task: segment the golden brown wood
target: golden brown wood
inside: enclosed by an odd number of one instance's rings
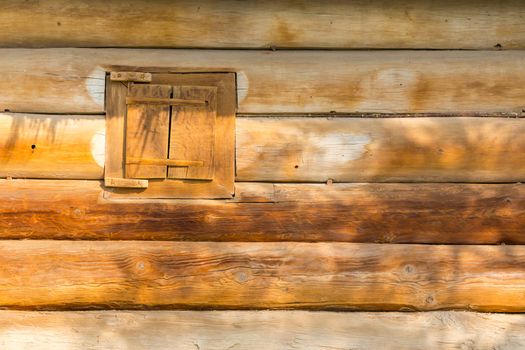
[[[140,158],[128,157],[126,161],[130,164],[158,165],[171,166],[190,167],[188,166],[196,167],[200,167],[204,166],[204,162],[200,161],[179,160],[169,159],[156,159]]]
[[[104,169],[104,178],[125,178],[125,164],[124,160],[125,154],[125,121],[127,109],[125,102],[125,98],[128,91],[128,87],[126,83],[111,81],[109,77],[106,78],[106,99],[105,103],[106,109],[106,115],[105,122],[102,126],[105,130],[105,146]]]
[[[110,75],[110,79],[111,81],[134,82],[151,82],[152,77],[151,73],[139,72],[111,72]]]
[[[198,108],[193,106],[172,106],[172,117],[170,134],[169,155],[169,159],[184,159],[202,162],[203,164],[198,166],[178,167],[168,167],[168,178],[177,179],[213,180],[215,169],[215,136],[217,109],[217,87],[189,86],[173,86],[173,92],[174,97],[180,99],[194,99],[206,101],[206,105]]]
[[[231,73],[189,74],[155,73],[152,79],[153,84],[176,86],[204,86],[217,88],[217,94],[214,150],[213,165],[215,170],[213,180],[209,181],[172,179],[149,181],[148,189],[141,191],[133,191],[115,188],[107,190],[106,196],[110,198],[151,198],[155,199],[170,198],[184,198],[217,199],[232,198],[234,191],[235,135],[235,75]],[[181,159],[181,160],[200,161],[206,161],[206,159],[189,159]],[[211,98],[209,108],[216,105]]]
[[[488,350],[521,350],[525,345],[525,314],[490,314],[470,312],[440,311],[420,313],[378,312],[355,312],[263,311],[114,311],[52,312],[0,311],[0,337],[3,350],[46,350],[50,349],[91,350],[124,349],[131,350],[172,349],[175,343],[178,350],[195,350],[199,348],[210,350],[279,350],[358,349],[411,350],[430,349],[453,350],[465,348]]]
[[[176,99],[166,98],[158,98],[136,97],[126,97],[126,104],[141,104],[164,105],[180,105],[201,106],[205,106],[207,103],[207,101],[203,100],[179,99],[175,98]]]
[[[103,200],[101,183],[94,181],[0,180],[0,239],[15,239],[178,240],[191,241],[308,241],[480,244],[525,244],[525,186],[520,184],[340,184],[326,185],[237,183],[235,199],[222,201],[212,200]]]
[[[104,180],[104,186],[107,187],[116,187],[137,188],[147,188],[148,186],[148,180],[132,179],[120,178],[116,178],[106,177]]]
[[[126,160],[125,178],[140,178],[151,179],[158,178],[162,179],[166,178],[167,172],[167,167],[163,165],[146,164],[142,162],[128,161],[127,158],[136,159],[167,159],[168,155],[170,120],[170,110],[169,106],[143,104],[133,104],[128,106],[126,118],[126,152],[125,156]],[[167,85],[141,84],[130,84],[129,89],[128,96],[142,98],[170,98],[172,91],[172,87]]]
[[[149,72],[162,69],[178,72],[236,72],[238,113],[246,113],[370,113],[521,113],[525,106],[523,98],[525,82],[525,51],[500,51],[488,52],[466,51],[306,51],[169,50],[83,49],[52,49],[40,50],[2,49],[0,53],[0,108],[18,112],[75,113],[100,113],[104,111],[104,78],[107,71],[144,67]]]
[[[227,0],[196,0],[189,2],[168,2],[160,0],[135,0],[132,6],[125,1],[81,0],[50,0],[43,2],[20,3],[16,0],[4,0],[0,21],[0,46],[19,47],[189,47],[203,48],[407,48],[466,49],[525,48],[523,19],[525,12],[521,0],[474,0],[450,1],[414,0],[326,1],[304,0],[258,1],[249,3]]]
[[[522,136],[525,132],[525,119],[497,118],[381,118],[247,118],[237,118],[237,179],[249,181],[273,180],[284,181],[311,181],[326,182],[328,178],[337,181],[464,181],[473,182],[522,181],[525,177],[525,142]],[[6,168],[0,168],[0,176],[8,176],[13,169],[28,177],[49,176],[58,170],[52,160],[75,161],[74,166],[61,167],[59,177],[102,178],[103,152],[91,152],[103,147],[104,118],[100,116],[28,116],[13,114],[0,114],[0,133],[6,141],[38,133],[39,146],[47,151],[44,158],[32,158],[30,163],[22,163],[11,169],[21,148],[25,152],[31,151],[32,139],[16,144],[6,142],[0,149],[0,159],[5,159]],[[108,133],[106,145],[107,151],[122,154],[122,145],[109,124],[120,120],[108,114],[106,121]],[[228,129],[216,141],[216,148],[234,144],[233,121],[227,123]],[[221,155],[228,172],[233,180],[233,153]],[[106,174],[117,167],[106,158]],[[35,129],[32,120],[49,120]],[[122,171],[109,176],[123,178]],[[53,129],[56,121],[60,127],[60,133]],[[73,151],[78,155],[74,158],[67,158]]]
[[[244,118],[238,121],[236,142],[237,162],[236,181],[268,181],[325,182],[330,179],[337,182],[501,182],[525,182],[525,137],[525,119],[481,118],[390,118],[374,119],[352,118],[315,118],[291,117],[287,118]]]
[[[0,245],[0,306],[7,308],[85,309],[98,307],[109,308],[263,308],[284,308],[370,310],[408,310],[468,309],[482,311],[525,312],[525,273],[522,266],[525,262],[525,246],[450,246],[428,245],[391,245],[336,243],[266,243],[200,242],[196,243],[146,242],[3,241]]]
[[[104,169],[104,116],[54,115],[40,115],[0,113],[0,177],[26,178],[98,179],[102,177]]]

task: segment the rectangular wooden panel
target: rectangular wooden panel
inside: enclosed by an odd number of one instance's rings
[[[525,48],[523,19],[525,11],[521,0],[464,0],[460,2],[448,1],[416,0],[325,1],[305,0],[258,1],[249,3],[227,0],[196,0],[189,2],[167,2],[160,0],[135,0],[132,7],[122,1],[112,2],[110,8],[104,0],[56,0],[26,4],[13,0],[4,0],[0,21],[0,47],[163,47],[226,48],[402,48],[466,49]]]
[[[214,167],[215,163],[214,159],[215,135],[217,108],[217,87],[186,86],[173,86],[173,97],[185,100],[202,100],[207,102],[204,107],[177,105],[172,106],[172,115],[170,135],[169,154],[169,159],[182,160],[199,161],[203,162],[203,166],[173,167],[168,167],[168,178],[181,179],[212,180],[214,176]]]
[[[244,118],[238,121],[236,144],[237,159],[236,166],[236,181],[325,182],[329,179],[339,182],[525,182],[525,137],[525,119],[483,118],[383,118],[376,119],[356,118],[317,118],[289,117],[285,118]]]
[[[168,159],[168,154],[170,119],[170,105],[129,104],[127,109],[126,126],[126,156],[125,154],[126,163],[125,178],[146,178],[144,179],[156,178],[165,179],[167,174],[167,167],[163,165],[156,165],[141,163],[140,160],[157,159]],[[165,85],[143,84],[131,84],[129,87],[128,97],[167,98],[171,97],[172,87]]]
[[[238,113],[501,113],[521,113],[525,108],[523,97],[525,89],[525,51],[498,51],[488,52],[466,51],[300,51],[208,50],[139,50],[117,49],[1,49],[0,54],[0,108],[18,112],[73,113],[102,113],[104,109],[104,82],[106,72],[114,70],[135,70],[139,67],[148,67],[146,72],[152,72],[152,68],[177,72],[236,72]]]
[[[2,308],[46,309],[127,308],[235,309],[254,308],[260,309],[275,308],[370,310],[418,310],[463,309],[500,312],[525,312],[525,272],[522,267],[525,262],[525,246],[450,246],[428,245],[390,245],[339,243],[289,243],[178,242],[28,241],[1,241],[0,249],[0,304]]]
[[[221,201],[214,200],[156,201],[103,200],[101,183],[94,181],[0,180],[0,239],[62,239],[228,241],[311,241],[482,244],[525,244],[525,186],[521,184],[341,184],[325,185],[236,183],[236,199]]]
[[[248,350],[260,349],[273,350],[361,349],[408,350],[432,349],[455,350],[464,348],[466,344],[472,349],[484,349],[519,350],[525,348],[525,314],[489,314],[469,312],[436,312],[414,313],[382,312],[356,312],[260,311],[119,311],[49,312],[7,311],[0,311],[0,343],[3,350],[46,350],[50,349],[91,350],[123,349],[132,350],[172,349],[175,343],[178,350],[223,350],[227,349]]]

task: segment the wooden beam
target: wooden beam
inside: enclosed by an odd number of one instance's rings
[[[492,52],[462,51],[308,51],[201,50],[58,49],[32,50],[28,49],[1,49],[0,54],[0,109],[17,112],[56,113],[102,113],[104,109],[105,74],[109,71],[120,70],[131,71],[143,66],[147,72],[158,70],[205,72],[237,72],[238,113],[328,113],[334,111],[340,113],[521,113],[525,108],[523,97],[525,90],[525,51],[496,51]]]
[[[0,177],[29,178],[97,179],[103,177],[103,171],[105,154],[104,145],[105,125],[104,116],[73,116],[14,114],[0,113]]]
[[[448,182],[519,182],[525,180],[525,138],[525,119],[476,117],[470,118],[335,118],[291,117],[281,118],[265,117],[249,118],[243,117],[236,120],[236,181],[325,182],[329,179],[339,182]],[[104,160],[104,137],[105,121],[103,116],[22,115],[9,113],[0,115],[0,141],[0,163],[0,177],[84,179],[102,179]]]
[[[99,181],[0,180],[0,239],[60,239],[224,241],[313,241],[423,243],[495,244],[503,243],[525,244],[525,186],[520,184],[469,185],[463,184],[336,184],[330,185],[261,184],[237,183],[235,200],[175,200],[168,201],[102,200],[102,189]]]
[[[232,1],[199,0],[188,2],[167,3],[161,0],[149,1],[145,0],[135,1],[131,7],[123,1],[114,1],[110,4],[101,0],[56,0],[27,4],[15,0],[3,1],[3,10],[0,16],[0,47],[143,47],[252,48],[421,48],[460,49],[525,48],[523,15],[525,10],[519,0],[492,1],[488,0],[464,0],[460,3],[448,1],[435,2],[430,0],[388,1],[383,0],[361,1],[336,1],[320,2],[313,0],[259,1],[248,4]]]
[[[1,241],[0,247],[0,307],[20,309],[75,309],[108,308],[114,309],[155,308],[258,309],[277,308],[368,310],[418,310],[463,309],[500,312],[525,312],[525,272],[522,267],[525,262],[525,246],[450,246],[428,245],[388,245],[345,243],[300,243],[288,242],[266,243],[206,242],[68,241]]]
[[[295,311],[144,311],[44,312],[0,311],[0,343],[3,350],[36,350],[58,349],[81,350],[88,348],[94,350],[119,349],[136,350],[169,349],[175,345],[178,350],[194,350],[198,349],[217,350],[237,349],[241,350],[264,349],[270,350],[365,349],[430,349],[453,350],[460,349],[466,345],[473,349],[485,349],[517,350],[524,348],[525,316],[517,314],[486,314],[469,312],[383,313],[352,312],[348,313]]]
[[[325,182],[329,179],[338,182],[516,182],[525,181],[525,137],[525,119],[481,118],[386,118],[380,119],[344,118],[242,118],[237,124],[237,181]]]

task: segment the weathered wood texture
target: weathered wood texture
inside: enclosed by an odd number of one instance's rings
[[[449,112],[468,113],[521,113],[525,106],[523,98],[525,91],[525,51],[497,51],[491,52],[455,51],[294,51],[212,50],[208,51],[182,50],[75,49],[1,49],[0,54],[0,108],[18,112],[70,113],[102,113],[104,109],[104,90],[105,72],[114,69],[131,70],[135,67],[147,67],[170,68],[174,71],[206,71],[210,72],[229,71],[237,73],[238,113],[325,113],[333,111],[343,113],[377,112],[392,113],[445,113]]]
[[[342,182],[396,181],[459,182],[517,182],[525,180],[525,119],[517,118],[488,118],[484,117],[462,118],[300,118],[296,117],[276,118],[236,118],[236,153],[237,181],[325,182],[329,179]],[[101,179],[104,160],[104,134],[105,122],[103,116],[56,116],[0,114],[0,137],[6,140],[0,147],[0,159],[4,162],[0,168],[0,176],[40,178],[70,178]]]
[[[166,349],[193,350],[225,350],[229,349],[250,350],[256,349],[279,350],[357,349],[361,350],[382,349],[388,350],[411,349],[434,349],[449,350],[466,349],[489,350],[516,350],[525,348],[525,315],[486,314],[469,312],[383,313],[352,312],[348,313],[295,311],[126,311],[48,312],[0,311],[0,346],[5,350],[36,350],[40,349],[97,350],[117,349],[136,350]]]
[[[502,242],[525,244],[525,186],[518,184],[510,185],[420,184],[336,184],[330,185],[257,184],[237,183],[235,200],[187,200],[147,202],[141,201],[109,201],[102,199],[100,183],[94,181],[0,180],[0,239],[15,239],[183,240],[188,241],[313,241],[424,243],[497,244]]]
[[[398,118],[376,119],[348,118],[244,118],[239,120],[237,132],[237,181],[276,181],[317,182],[331,179],[342,182],[390,181],[475,182],[517,182],[525,180],[525,137],[525,119],[479,118]]]
[[[0,307],[30,309],[145,308],[210,308],[215,309],[278,308],[334,309],[357,310],[409,310],[467,309],[480,311],[525,312],[525,272],[522,267],[525,262],[525,246],[479,246],[389,245],[347,243],[313,243],[149,242],[124,241],[118,242],[96,241],[1,241],[0,246]]]
[[[82,179],[99,179],[103,176],[104,156],[104,133],[105,129],[104,116],[73,116],[10,114],[0,113],[0,177],[23,177]]]
[[[524,5],[518,0],[492,1],[488,0],[438,1],[425,0],[393,1],[378,0],[366,1],[320,1],[310,0],[262,1],[250,2],[201,0],[188,2],[146,1],[134,1],[131,7],[127,1],[50,0],[31,3],[9,0],[3,2],[0,17],[0,47],[170,47],[245,48],[266,48],[273,47],[296,48],[455,48],[463,49],[525,48]]]

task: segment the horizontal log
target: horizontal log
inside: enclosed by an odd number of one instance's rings
[[[61,239],[225,241],[312,241],[423,243],[496,244],[505,243],[525,244],[525,186],[520,184],[469,185],[461,184],[343,184],[321,185],[266,184],[237,183],[235,200],[163,200],[153,201],[103,200],[101,185],[98,181],[0,180],[0,239]]]
[[[525,272],[522,267],[525,262],[525,246],[450,246],[428,245],[390,245],[343,243],[293,243],[175,242],[33,241],[1,241],[0,247],[0,307],[20,309],[80,309],[101,308],[120,309],[149,308],[248,309],[285,308],[363,310],[416,310],[467,309],[480,311],[513,312],[525,312]]]
[[[525,134],[525,119],[476,117],[468,118],[321,118],[308,117],[263,118],[242,118],[236,120],[236,181],[313,182],[325,182],[329,179],[339,182],[448,182],[517,182],[525,180],[525,140],[521,135]],[[20,115],[9,113],[0,115],[0,143],[0,177],[84,179],[99,179],[103,177],[105,120],[103,116]]]
[[[466,51],[308,51],[202,50],[63,49],[1,49],[0,54],[0,109],[17,112],[56,113],[103,113],[104,107],[105,73],[112,70],[129,71],[144,66],[146,71],[160,70],[206,72],[228,71],[237,73],[238,112],[244,113],[379,113],[521,113],[525,108],[523,97],[525,90],[525,51],[498,51],[488,52]]]
[[[486,350],[516,350],[524,348],[525,316],[517,314],[486,314],[469,312],[385,313],[352,312],[348,313],[294,311],[126,311],[48,312],[0,311],[0,344],[4,350],[37,350],[41,349],[98,350],[114,349],[143,350],[175,348],[182,350],[193,350],[197,349],[218,350],[236,349],[241,350],[264,349],[268,350],[367,349],[432,349],[451,350],[462,349],[468,344],[471,349]]]
[[[238,120],[236,152],[237,181],[323,182],[329,179],[340,182],[404,182],[408,181],[447,182],[517,182],[525,180],[525,138],[521,137],[525,132],[525,119],[481,118],[386,118],[380,119],[364,118],[244,118]]]
[[[259,1],[250,4],[234,1],[218,1],[204,0],[170,3],[163,1],[134,1],[131,6],[124,1],[114,1],[110,4],[101,0],[55,0],[26,4],[15,0],[3,1],[3,10],[0,16],[0,46],[9,47],[198,47],[217,48],[266,48],[273,47],[296,48],[428,48],[452,49],[525,48],[523,15],[525,10],[519,0],[492,1],[488,0],[470,0],[459,3],[447,1],[437,3],[430,0],[390,1],[381,0],[363,1],[329,1],[321,3],[313,0]]]
[[[105,141],[105,116],[71,116],[15,114],[0,113],[0,177],[33,178],[95,179],[103,178],[103,172],[105,153],[104,145]]]

